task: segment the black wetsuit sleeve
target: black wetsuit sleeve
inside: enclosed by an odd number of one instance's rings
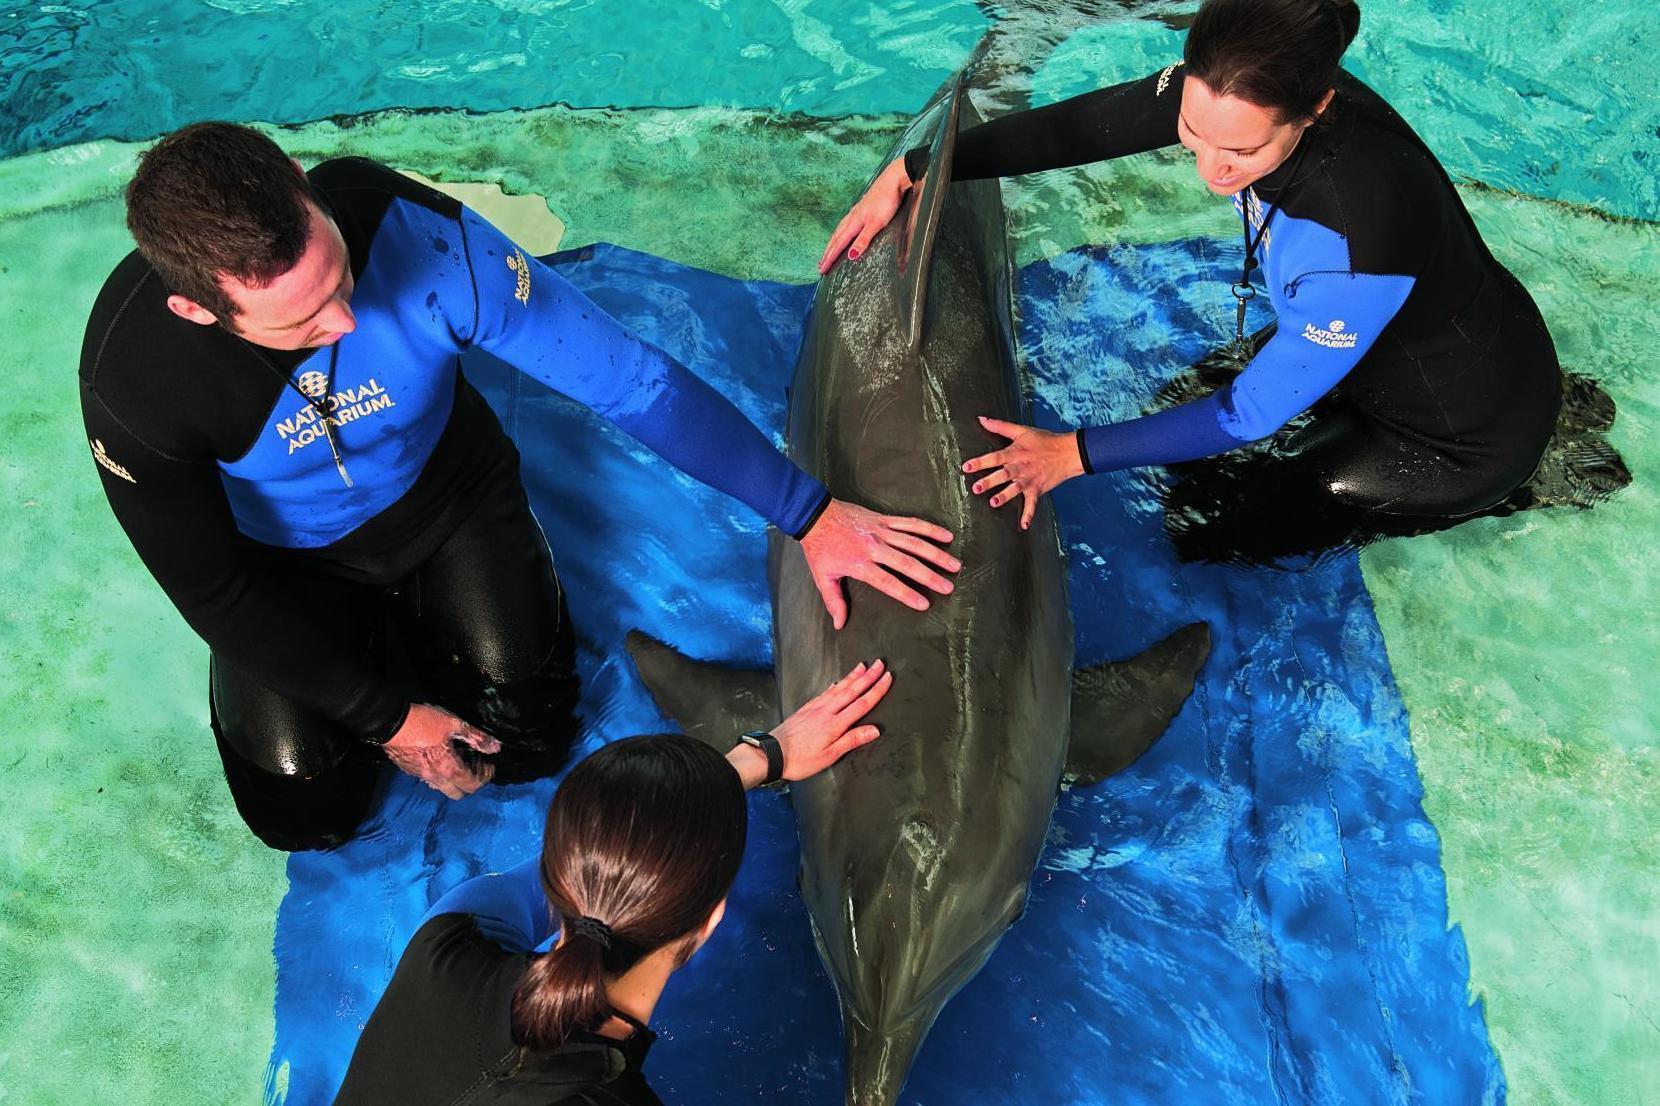
[[[315,596],[303,595],[251,561],[248,541],[237,532],[217,467],[212,462],[177,458],[149,445],[123,423],[83,380],[80,393],[86,433],[112,510],[144,564],[191,627],[219,657],[239,665],[275,691],[330,718],[360,739],[384,743],[401,724],[409,706],[353,645],[353,635],[330,632]]]
[[[1177,144],[1182,82],[1179,66],[1172,66],[1148,77],[1090,92],[1040,108],[1007,116],[971,128],[958,136],[952,163],[952,180],[967,180],[1011,176],[1117,158]],[[919,147],[906,154],[906,172],[914,183],[927,168],[928,147]]]

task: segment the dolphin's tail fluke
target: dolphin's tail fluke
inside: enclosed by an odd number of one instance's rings
[[[847,1106],[894,1106],[910,1069],[914,1055],[931,1025],[932,1019],[910,1022],[896,1031],[872,1030],[862,1025],[854,1017],[844,1015],[847,1079]]]

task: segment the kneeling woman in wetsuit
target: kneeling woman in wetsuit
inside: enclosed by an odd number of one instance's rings
[[[1561,401],[1561,376],[1551,338],[1528,292],[1490,255],[1443,168],[1413,131],[1378,95],[1338,67],[1359,26],[1359,7],[1347,0],[1205,0],[1187,36],[1183,61],[1149,77],[980,125],[958,136],[952,179],[1014,175],[1114,158],[1180,143],[1195,152],[1200,179],[1216,194],[1231,197],[1245,228],[1245,276],[1235,295],[1249,296],[1251,279],[1264,284],[1278,327],[1246,340],[1240,315],[1238,374],[1207,395],[1130,421],[1057,434],[1006,423],[986,423],[1010,443],[963,465],[995,508],[1022,496],[1027,524],[1038,497],[1073,476],[1138,466],[1189,463],[1167,501],[1167,526],[1185,559],[1261,561],[1445,526],[1504,504],[1535,470],[1553,433]],[[820,267],[827,271],[844,249],[856,260],[926,168],[926,149],[890,164],[832,235]],[[1312,407],[1303,425],[1286,425]],[[1267,438],[1267,448],[1237,452]]]
[[[551,800],[541,855],[505,873],[468,880],[438,899],[416,931],[361,1037],[335,1106],[424,1106],[546,1106],[551,1103],[629,1106],[660,1103],[643,1078],[641,1064],[656,1035],[645,1026],[669,977],[697,951],[719,923],[743,854],[748,816],[743,791],[773,779],[804,780],[877,736],[876,727],[857,723],[887,692],[893,680],[880,661],[859,667],[779,725],[770,750],[742,743],[724,758],[704,743],[682,736],[637,737],[607,745],[574,767]],[[560,939],[549,953],[534,952],[557,928]]]

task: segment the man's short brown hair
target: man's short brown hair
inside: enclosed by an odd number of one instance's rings
[[[273,140],[250,128],[221,121],[192,124],[167,136],[142,155],[136,175],[127,188],[127,224],[139,248],[171,292],[194,301],[228,323],[238,310],[218,281],[223,275],[260,288],[292,268],[303,254],[309,241],[310,219],[305,200],[315,196],[307,182]]]

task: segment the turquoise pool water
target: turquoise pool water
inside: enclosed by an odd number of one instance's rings
[[[0,406],[8,441],[0,471],[8,518],[0,639],[14,732],[0,770],[12,808],[0,837],[0,1097],[16,1101],[232,1101],[319,1084],[304,1054],[272,1053],[285,1031],[271,943],[291,873],[244,836],[224,794],[202,716],[204,656],[122,542],[81,451],[71,372],[86,305],[125,244],[116,197],[139,141],[204,115],[292,124],[279,138],[305,161],[356,151],[449,180],[491,180],[546,197],[574,245],[601,239],[743,281],[809,282],[818,242],[903,117],[992,29],[1000,75],[983,97],[988,112],[1041,102],[1168,64],[1181,36],[1151,17],[1183,5],[707,3],[639,5],[521,2],[428,4],[417,21],[392,4],[229,1],[188,5],[34,5],[0,13],[0,314],[13,328],[21,368]],[[1352,62],[1444,155],[1496,252],[1536,291],[1568,365],[1600,378],[1622,407],[1614,435],[1638,483],[1595,512],[1526,516],[1377,548],[1359,560],[1349,602],[1375,611],[1381,672],[1312,637],[1331,678],[1236,665],[1241,692],[1340,708],[1360,701],[1398,730],[1386,775],[1410,795],[1421,778],[1423,815],[1388,825],[1441,862],[1414,885],[1413,939],[1470,959],[1467,984],[1485,1016],[1448,1046],[1517,1102],[1638,1102],[1660,1079],[1656,706],[1643,684],[1660,651],[1651,625],[1656,405],[1652,360],[1660,107],[1652,94],[1660,19],[1649,5],[1370,4]],[[1180,367],[1173,323],[1148,324],[1149,341],[1117,347],[1105,373],[1071,375],[1053,353],[1091,348],[1070,326],[1085,317],[1092,245],[1146,277],[1139,290],[1185,304],[1187,342],[1227,311],[1225,289],[1193,278],[1236,248],[1228,211],[1197,188],[1179,157],[1156,157],[1010,184],[1013,241],[1022,260],[1066,276],[1029,303],[1039,400],[1066,417],[1135,407],[1137,385]],[[1042,994],[1063,1007],[1045,1027],[1089,1054],[1054,1092],[1076,1101],[1190,1101],[1166,1067],[1126,1068],[1104,1028],[1115,1003],[1156,1003],[1160,995],[1116,992],[1104,967],[1159,947],[1116,919],[1155,916],[1119,895],[1157,865],[1202,867],[1192,854],[1149,846],[1093,799],[1064,806],[1037,900],[1057,912],[1075,897],[1098,954],[1036,981],[993,965],[938,1037],[986,1053],[997,1010]],[[754,521],[734,518],[707,540],[726,551],[710,579],[684,580],[682,538],[667,536],[585,593],[633,596],[639,619],[697,620],[710,647],[761,660],[765,621]],[[835,1017],[804,948],[788,887],[787,818],[760,817],[772,846],[748,875],[752,925],[784,930],[780,954],[799,969],[788,992],[810,1030],[788,1084],[834,1100]],[[1137,524],[1133,486],[1115,523],[1109,486],[1063,503],[1083,648],[1110,656],[1123,576],[1116,526]],[[1271,750],[1239,736],[1239,715],[1220,710],[1171,746],[1166,774],[1127,783],[1178,798],[1185,778],[1236,796],[1241,752]],[[618,658],[595,654],[588,707],[595,741],[644,724]],[[1287,1080],[1248,1047],[1238,1083],[1290,1101],[1353,1101],[1294,1064]],[[1250,1035],[1165,1006],[1166,1025],[1219,1055]],[[720,1076],[707,1057],[674,1059],[672,1028],[661,1060],[688,1102]],[[1195,819],[1180,840],[1227,844],[1233,812],[1176,803]],[[684,1037],[727,995],[718,958],[701,970],[709,1005],[685,998]],[[946,1050],[920,1078],[932,1101],[960,1101]],[[458,827],[450,874],[501,858]],[[1287,648],[1319,620],[1286,599],[1276,622]],[[988,1101],[1020,1101],[1019,1058],[982,1086]],[[1049,953],[1017,926],[1004,960]],[[1235,957],[1183,984],[1197,993],[1247,960]],[[1404,963],[1375,938],[1366,962],[1390,975]],[[385,970],[397,936],[389,921],[366,976]],[[1286,837],[1244,832],[1249,850],[1303,840],[1289,822]],[[1238,929],[1204,930],[1219,948],[1246,946]],[[1365,1084],[1387,1101],[1403,1089],[1387,1074]],[[284,914],[311,902],[304,870]],[[1304,1027],[1294,990],[1278,1025]],[[1257,601],[1280,585],[1229,582]],[[1373,732],[1345,716],[1330,733]],[[1299,856],[1268,850],[1265,871]],[[1447,942],[1421,928],[1460,924]]]

